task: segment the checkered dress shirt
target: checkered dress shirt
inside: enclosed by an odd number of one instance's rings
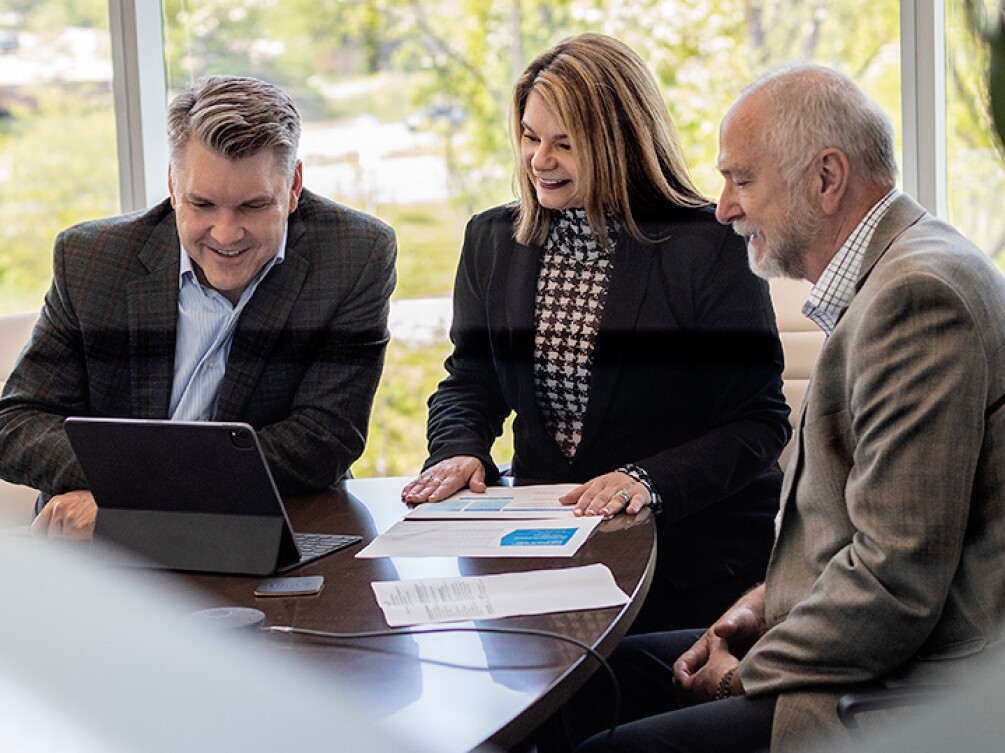
[[[872,208],[855,228],[835,255],[811,290],[809,297],[802,307],[802,313],[821,328],[828,336],[834,330],[840,316],[850,303],[864,255],[878,224],[899,194],[898,189],[893,189],[876,204]]]

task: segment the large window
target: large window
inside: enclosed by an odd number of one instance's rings
[[[148,0],[0,0],[0,234],[0,305],[5,311],[36,308],[48,279],[52,238],[60,228],[79,219],[119,212],[107,10],[109,4],[125,20],[124,43],[145,66],[117,105],[124,131],[144,145],[163,141],[163,124],[144,107],[204,74],[224,72],[256,75],[281,85],[295,97],[306,121],[301,151],[307,188],[386,219],[399,234],[399,284],[393,300],[391,349],[374,411],[367,452],[355,469],[358,474],[411,474],[424,456],[425,399],[442,375],[442,362],[448,351],[449,296],[465,221],[472,213],[510,199],[511,159],[506,128],[509,93],[514,79],[533,56],[569,34],[589,30],[617,35],[637,50],[657,74],[698,184],[713,199],[721,186],[714,167],[717,127],[723,111],[748,81],[781,63],[809,59],[837,67],[859,82],[893,117],[904,147],[905,187],[922,197],[946,177],[925,163],[927,126],[944,111],[918,108],[919,90],[931,91],[932,46],[915,27],[920,15],[948,34],[947,116],[950,217],[993,254],[1002,246],[1003,223],[994,201],[1003,175],[981,115],[980,57],[958,26],[958,0],[949,0],[945,28],[935,0],[366,0],[163,0],[155,35],[129,27],[129,18],[154,7]],[[130,210],[163,198],[163,166],[133,140],[123,159],[123,207]],[[163,69],[167,86],[148,85]]]
[[[946,4],[946,79],[945,84],[946,106],[946,190],[949,220],[1002,266],[1005,262],[1005,215],[1002,211],[1002,197],[1005,193],[1005,171],[1001,157],[1001,147],[990,124],[986,75],[988,56],[986,48],[975,43],[972,31],[972,19],[966,14],[966,0],[949,0]]]
[[[355,468],[357,474],[411,474],[424,457],[425,399],[443,374],[441,364],[448,351],[449,298],[464,222],[474,212],[511,199],[511,157],[506,128],[510,87],[532,56],[570,34],[590,30],[616,35],[634,47],[650,64],[660,80],[699,185],[713,198],[721,185],[714,169],[717,120],[744,84],[761,72],[793,58],[826,62],[852,75],[894,115],[901,110],[897,2],[775,0],[771,2],[641,0],[554,2],[472,2],[461,0],[405,3],[393,0],[251,2],[231,0],[165,0],[166,52],[169,87],[172,92],[199,75],[221,72],[254,74],[280,84],[295,96],[306,120],[302,149],[306,185],[319,193],[380,216],[396,227],[399,238],[399,286],[394,298],[393,339],[377,400],[366,455]],[[507,460],[507,437],[496,459]]]
[[[0,0],[0,314],[37,309],[49,279],[53,238],[60,229],[80,220],[106,216],[119,211],[116,135],[111,86],[112,70],[107,3],[103,0],[71,2],[64,0]]]

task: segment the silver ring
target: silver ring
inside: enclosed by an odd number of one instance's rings
[[[630,491],[626,488],[617,492],[617,496],[621,497],[626,505],[631,501],[632,495]]]

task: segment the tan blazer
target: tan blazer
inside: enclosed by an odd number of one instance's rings
[[[783,484],[779,529],[766,580],[768,632],[741,662],[742,683],[749,694],[780,693],[775,715],[772,749],[803,749],[824,730],[837,731],[836,700],[843,693],[864,685],[949,680],[952,673],[1002,636],[1005,595],[1005,281],[985,255],[949,226],[929,215],[911,199],[901,195],[881,222],[866,253],[853,300],[819,355],[799,421],[794,450]]]

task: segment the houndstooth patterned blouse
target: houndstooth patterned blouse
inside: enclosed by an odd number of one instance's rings
[[[597,336],[608,294],[619,230],[616,223],[609,223],[607,247],[598,244],[587,222],[585,209],[553,210],[550,232],[545,245],[537,282],[535,307],[534,372],[535,394],[547,428],[566,457],[573,458],[583,434],[583,419],[589,401],[593,356]],[[631,463],[618,469],[644,484],[650,493],[654,510],[658,508],[659,499],[645,470]]]
[[[612,225],[609,244],[606,248],[600,246],[592,234],[583,208],[553,212],[550,232],[546,243],[538,277],[535,309],[534,371],[536,396],[547,426],[566,457],[573,457],[582,438],[583,418],[589,399],[593,352],[600,323],[607,297],[618,228]]]

